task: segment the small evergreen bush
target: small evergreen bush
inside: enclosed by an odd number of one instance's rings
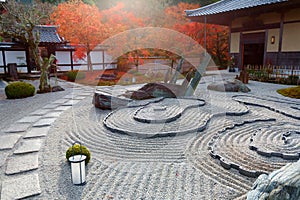
[[[14,82],[12,83],[11,83],[5,87],[5,93],[8,99],[15,99],[24,98],[32,96],[36,95],[35,94],[35,88],[32,84],[24,82]]]
[[[66,158],[68,161],[70,157],[73,156],[73,152],[74,150],[74,155],[85,155],[86,157],[85,164],[88,164],[90,160],[91,156],[91,154],[88,148],[83,145],[81,145],[81,148],[79,144],[75,144],[74,146],[69,147],[67,151],[66,152]],[[82,149],[82,153],[81,151]]]
[[[67,73],[67,77],[69,81],[75,81],[76,79],[78,80],[83,79],[87,76],[86,75],[84,72],[80,72],[79,70],[71,70],[73,71],[68,71]]]

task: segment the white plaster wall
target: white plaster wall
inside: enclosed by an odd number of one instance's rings
[[[237,33],[231,33],[231,38],[230,49],[230,53],[239,53],[240,45],[240,34],[239,32]]]
[[[26,66],[26,52],[24,51],[5,51],[6,63],[6,64],[13,63],[17,63],[17,65],[25,64]]]
[[[300,44],[299,40],[300,32],[300,24],[299,22],[297,23],[292,23],[284,24],[283,34],[282,45],[282,51],[285,52],[291,52],[300,51]]]
[[[280,29],[269,29],[268,32],[267,50],[267,52],[278,52],[279,46],[279,41]],[[275,43],[273,44],[271,43],[271,39],[273,35],[275,38]]]

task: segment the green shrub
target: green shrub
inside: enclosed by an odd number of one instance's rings
[[[24,98],[32,96],[36,95],[35,94],[35,88],[32,84],[24,82],[14,82],[12,83],[11,83],[5,87],[5,93],[8,99],[15,99]]]
[[[67,73],[67,77],[69,81],[75,81],[76,79],[78,80],[83,79],[87,76],[86,75],[85,73],[78,70],[71,70],[73,71],[68,71]]]
[[[282,89],[277,90],[278,93],[284,96],[288,96],[287,97],[300,99],[300,86],[296,86],[298,87],[294,87]]]
[[[74,150],[74,155],[79,155],[81,154],[86,156],[85,164],[88,164],[90,160],[91,156],[91,154],[88,148],[83,145],[81,145],[81,148],[79,144],[75,144],[74,146],[69,147],[67,151],[66,152],[66,158],[68,161],[70,157],[73,156],[73,152]],[[81,151],[82,149],[82,153]]]

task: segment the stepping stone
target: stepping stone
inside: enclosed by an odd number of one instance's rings
[[[11,177],[6,180],[5,179],[2,183],[1,200],[24,199],[22,198],[24,198],[33,196],[41,194],[41,190],[39,182],[39,178],[37,173],[33,174],[29,174],[16,177]]]
[[[9,133],[14,133],[25,132],[31,125],[32,124],[17,123],[16,124],[12,124],[9,128],[4,130],[4,132]]]
[[[53,112],[47,113],[47,114],[42,117],[44,118],[57,118],[64,112],[60,111],[56,111],[58,112]]]
[[[49,131],[51,127],[49,126],[45,127],[33,127],[31,130],[27,131],[26,135],[23,137],[27,139],[30,138],[40,137],[47,136],[48,132]]]
[[[41,116],[46,114],[50,111],[47,109],[40,109],[42,110],[38,110],[36,111],[31,113],[30,115],[39,116]]]
[[[76,100],[72,99],[73,100],[70,100],[62,105],[63,106],[71,106],[76,104],[80,102],[80,100]]]
[[[9,154],[8,152],[1,152],[0,155],[0,168],[4,165]]]
[[[55,109],[53,110],[58,111],[64,111],[68,110],[71,106],[60,106]]]
[[[40,116],[27,116],[29,117],[24,117],[18,121],[16,122],[21,123],[33,123],[37,121],[42,117]]]
[[[41,148],[41,146],[44,140],[42,139],[29,139],[27,140],[23,140],[21,146],[18,147],[14,152],[14,154],[22,154],[27,153],[38,152]]]
[[[43,107],[45,109],[53,109],[57,107],[59,105],[55,104],[50,104]]]
[[[44,118],[46,119],[41,119],[35,123],[34,122],[33,127],[38,127],[51,126],[51,123],[52,125],[57,118]]]
[[[20,173],[33,170],[38,169],[38,153],[29,153],[31,154],[19,155],[15,155],[9,159],[7,163],[6,174],[7,175],[17,174]]]
[[[86,96],[77,96],[72,99],[76,100],[82,100],[86,98]]]
[[[21,136],[21,135],[14,134],[10,134],[8,135],[0,136],[0,150],[3,150],[12,149],[17,142]]]
[[[68,99],[65,99],[67,97],[64,97],[64,99],[61,99],[54,101],[53,104],[62,104],[68,101]]]
[[[73,99],[74,97],[74,95],[72,94],[68,95],[67,95],[63,98],[66,100],[65,103],[67,100],[68,99]],[[64,103],[64,102],[63,101],[63,103]]]

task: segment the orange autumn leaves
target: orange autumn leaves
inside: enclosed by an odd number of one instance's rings
[[[95,47],[106,39],[121,32],[135,28],[152,26],[148,19],[138,18],[132,12],[126,11],[123,4],[119,3],[115,6],[109,9],[103,10],[99,10],[97,6],[84,4],[82,1],[77,0],[74,0],[59,4],[53,13],[51,19],[55,24],[59,26],[58,30],[60,35],[77,47],[75,58],[80,59],[86,56],[89,63],[89,54]],[[204,44],[204,25],[199,23],[191,22],[184,16],[184,10],[199,8],[200,6],[196,4],[182,3],[182,2],[174,6],[170,6],[163,10],[164,14],[164,18],[160,18],[155,21],[160,23],[159,27],[169,28],[185,34],[191,37],[202,45]],[[212,25],[207,25],[207,48],[209,53],[214,54],[213,57],[217,59],[223,59],[226,63],[228,49],[227,38],[227,29],[223,27]],[[144,50],[139,52],[144,53],[139,56],[148,56],[150,51]],[[222,56],[215,55],[221,52]]]

